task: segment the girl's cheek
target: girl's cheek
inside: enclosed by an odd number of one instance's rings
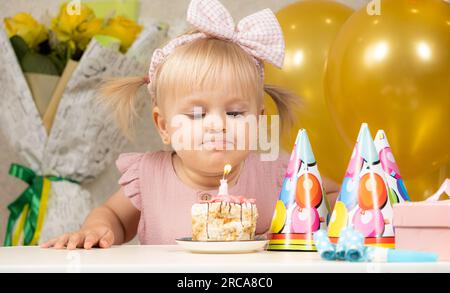
[[[227,139],[232,139],[234,142],[237,150],[255,150],[258,142],[258,124],[251,121],[247,121],[244,119],[229,119],[227,122],[227,129],[231,130],[227,132]]]
[[[172,147],[177,150],[187,150],[185,151],[193,150],[202,143],[203,133],[203,128],[202,124],[200,120],[193,120],[186,117],[181,117],[177,123],[173,123],[169,133],[171,137]]]
[[[168,131],[170,138],[172,146],[176,151],[180,150],[185,149],[189,147],[188,143],[189,143],[188,139],[190,134],[190,122],[188,118],[181,115],[174,115],[169,118],[169,125]]]
[[[200,145],[202,143],[204,134],[204,128],[202,123],[201,120],[197,120],[196,122],[195,120],[191,122],[191,136],[193,140],[193,145],[196,146]]]

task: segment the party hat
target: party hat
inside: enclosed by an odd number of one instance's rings
[[[399,203],[406,201],[411,201],[407,191],[402,178],[390,146],[386,135],[383,130],[378,130],[374,140],[375,146],[380,158],[381,165],[385,174],[385,177],[387,181],[388,189],[388,193],[391,204]]]
[[[308,136],[305,129],[300,129],[298,133],[284,178],[282,188],[276,205],[269,236],[269,250],[285,250],[314,251],[316,250],[313,239],[313,233],[320,229],[326,228],[326,221],[328,214],[328,206],[321,178]]]
[[[373,245],[393,248],[395,245],[394,233],[392,223],[392,218],[393,214],[392,207],[395,189],[391,187],[385,171],[390,168],[396,172],[387,171],[390,174],[399,174],[397,166],[392,164],[385,168],[386,162],[384,161],[388,155],[388,150],[379,152],[372,138],[367,124],[363,123],[360,130],[357,141],[352,154],[330,221],[328,231],[328,235],[332,242],[336,242],[342,229],[346,227],[352,227],[360,232],[365,236],[365,245]],[[384,149],[388,146],[387,141],[379,139],[378,145],[380,150]],[[383,161],[384,162],[380,162],[380,155]],[[399,193],[398,188],[396,188],[397,193]]]

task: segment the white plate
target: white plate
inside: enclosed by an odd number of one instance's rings
[[[269,240],[263,239],[248,240],[238,241],[193,241],[191,237],[185,237],[183,238],[176,239],[177,244],[190,252],[199,253],[248,253],[260,251],[265,249]]]

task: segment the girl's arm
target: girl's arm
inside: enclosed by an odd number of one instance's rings
[[[86,219],[80,230],[72,233],[67,233],[43,243],[41,246],[45,248],[52,247],[62,249],[60,248],[74,249],[78,247],[88,249],[97,246],[103,248],[107,248],[114,244],[121,244],[130,241],[136,234],[140,215],[140,211],[135,208],[127,197],[123,193],[122,188],[113,195],[101,206],[92,210]]]

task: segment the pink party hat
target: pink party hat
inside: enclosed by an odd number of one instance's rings
[[[361,232],[365,237],[365,244],[394,248],[395,242],[392,220],[393,216],[392,205],[395,197],[398,199],[399,190],[389,183],[389,176],[400,176],[397,166],[394,160],[389,160],[390,164],[385,160],[389,157],[393,159],[389,146],[385,137],[384,132],[380,133],[377,144],[378,148],[374,142],[367,124],[363,122],[341,187],[340,193],[338,197],[329,223],[328,234],[332,242],[336,242],[342,229],[346,227],[351,227]]]
[[[308,136],[305,129],[300,129],[297,136],[283,182],[282,188],[276,205],[269,236],[269,250],[284,250],[315,251],[312,234],[319,229],[326,229],[326,221],[329,210],[321,178]]]

